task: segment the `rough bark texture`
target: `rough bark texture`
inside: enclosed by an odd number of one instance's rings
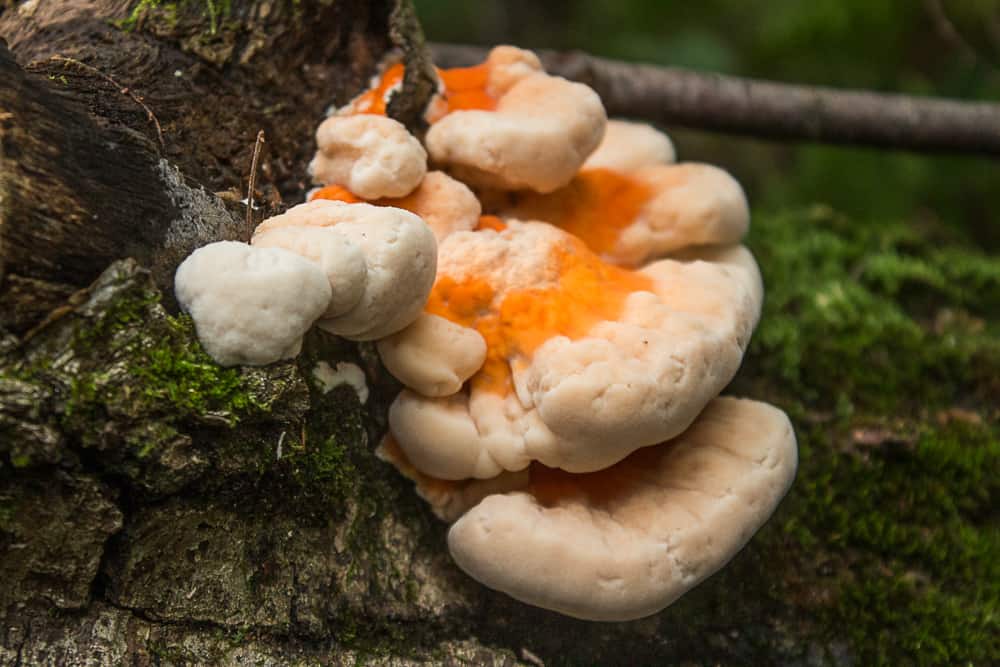
[[[539,53],[547,71],[589,85],[599,93],[610,116],[638,118],[682,127],[785,140],[857,145],[934,152],[1000,155],[1000,105],[785,84],[704,73],[675,68],[613,61],[578,52],[563,53],[552,51]],[[435,60],[445,66],[464,66],[483,61],[487,51],[479,47],[438,44],[434,46]]]
[[[772,525],[730,567],[663,613],[635,623],[588,624],[529,607],[481,587],[458,571],[447,556],[444,531],[403,479],[373,455],[396,384],[380,366],[373,348],[314,333],[299,360],[258,369],[220,370],[197,345],[189,320],[169,314],[169,260],[159,254],[171,229],[182,229],[185,244],[237,229],[245,171],[257,130],[264,127],[269,141],[262,168],[264,201],[271,210],[302,197],[312,133],[326,106],[352,96],[400,30],[418,45],[412,26],[390,26],[394,3],[279,1],[90,3],[65,1],[11,5],[0,16],[0,30],[22,68],[0,87],[0,235],[5,263],[0,368],[0,665],[65,665],[478,664],[615,664],[808,662],[840,655],[837,643],[818,645],[795,640],[810,623],[786,596],[773,593],[770,573],[783,570],[782,533]],[[364,405],[347,385],[326,392],[312,380],[318,363],[355,362],[365,370],[372,393]],[[108,78],[142,99],[162,127],[163,145],[145,108]]]

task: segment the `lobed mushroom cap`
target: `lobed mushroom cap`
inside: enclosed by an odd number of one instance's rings
[[[615,246],[608,254],[617,263],[629,266],[639,265],[651,258],[660,257],[691,246],[715,244],[730,244],[739,242],[748,231],[750,218],[749,205],[741,185],[726,171],[711,165],[696,163],[684,163],[676,165],[648,166],[635,171],[635,176],[655,193],[635,222],[623,230]]]
[[[318,265],[294,253],[280,248],[256,248],[239,242],[221,241],[199,248],[181,263],[175,274],[175,294],[182,309],[190,314],[195,324],[198,337],[206,351],[221,365],[262,365],[298,355],[304,334],[327,308],[331,295],[329,281]]]
[[[499,98],[506,94],[513,86],[522,80],[536,73],[544,73],[542,65],[536,54],[527,50],[508,45],[500,45],[491,49],[484,64],[488,71],[486,87],[486,92],[493,97]]]
[[[495,110],[465,110],[452,112],[433,124],[426,136],[427,149],[434,161],[445,166],[461,180],[475,186],[508,189],[527,188],[547,193],[566,184],[601,141],[606,123],[606,114],[598,95],[587,86],[544,74],[519,64],[499,71],[504,73],[498,88],[509,86],[498,100]]]
[[[316,263],[326,275],[330,285],[332,295],[328,306],[322,317],[329,318],[343,314],[355,306],[364,294],[367,280],[367,267],[361,249],[353,242],[335,229],[303,226],[277,227],[254,235],[251,243],[255,247],[273,247],[284,248]]]
[[[459,391],[466,380],[479,370],[486,358],[486,341],[475,329],[464,327],[438,316],[422,313],[416,320],[403,330],[378,341],[378,351],[383,362],[390,373],[408,387],[427,397],[448,396]]]
[[[475,229],[482,211],[481,205],[475,194],[464,184],[439,171],[430,171],[425,177],[419,186],[405,198],[382,200],[376,203],[405,209],[419,216],[430,227],[439,243],[450,234],[457,231],[466,231]]]
[[[426,173],[427,153],[421,144],[401,123],[385,116],[364,114],[349,116],[331,116],[323,121],[316,132],[318,151],[308,168],[315,182],[324,185],[339,184],[365,199],[405,196],[420,184]]]
[[[488,496],[458,519],[449,532],[448,545],[455,562],[475,580],[529,604],[587,620],[620,621],[639,618],[658,612],[727,563],[765,522],[791,485],[798,462],[794,434],[786,415],[771,405],[745,400],[722,398],[712,401],[690,428],[676,439],[638,452],[611,469],[581,476],[532,467],[530,481],[523,490]]]
[[[635,267],[688,246],[737,243],[749,228],[749,209],[743,189],[728,173],[711,165],[685,163],[676,165],[650,164],[629,172],[600,168],[583,169],[567,186],[548,194],[517,193],[512,202],[499,200],[499,208],[504,215],[549,222],[580,238],[606,261],[622,266]]]
[[[705,405],[722,390],[736,372],[758,316],[762,297],[759,273],[750,252],[740,247],[702,248],[681,259],[662,260],[634,273],[604,265],[574,238],[547,224],[510,222],[505,232],[456,233],[441,243],[439,280],[428,307],[432,310],[447,302],[445,316],[468,319],[460,324],[485,330],[491,357],[462,393],[435,399],[405,389],[390,407],[390,426],[406,456],[419,469],[439,479],[490,478],[504,470],[519,471],[533,461],[574,472],[588,472],[610,466],[637,449],[674,437],[689,425]],[[607,280],[593,282],[589,273]]]
[[[327,331],[354,340],[375,340],[399,331],[415,320],[420,313],[434,282],[437,250],[433,233],[419,217],[402,209],[358,203],[353,204],[319,199],[292,208],[283,214],[266,220],[258,226],[255,235],[263,235],[276,229],[302,226],[335,229],[360,249],[366,264],[366,280],[363,295],[352,308],[339,316],[320,320],[317,324]]]
[[[674,163],[676,159],[675,149],[669,137],[648,124],[614,119],[608,119],[604,136],[599,146],[587,159],[581,169],[609,169],[621,172],[630,172],[649,165]]]

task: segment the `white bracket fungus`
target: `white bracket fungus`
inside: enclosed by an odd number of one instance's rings
[[[478,581],[528,603],[582,619],[610,621],[632,620],[658,612],[727,563],[765,522],[792,484],[797,462],[795,436],[786,414],[767,404],[722,397],[712,402],[689,430],[671,442],[639,452],[612,469],[589,476],[575,476],[557,471],[534,471],[524,489],[489,495],[459,518],[449,531],[448,545],[455,562]]]
[[[351,340],[377,340],[405,328],[420,314],[434,281],[436,266],[436,241],[429,227],[417,216],[405,210],[359,203],[353,204],[319,199],[292,208],[283,214],[264,221],[256,228],[255,237],[265,237],[279,229],[308,227],[335,231],[359,248],[365,263],[364,288],[359,299],[350,309],[336,316],[319,320],[318,327]]]
[[[327,276],[332,295],[328,307],[322,316],[326,318],[337,317],[351,310],[362,299],[367,281],[367,265],[360,247],[335,229],[300,226],[276,227],[256,234],[251,241],[254,247],[276,247],[288,250],[316,263]]]
[[[339,184],[365,199],[405,196],[418,186],[426,173],[427,153],[418,140],[399,122],[384,116],[365,114],[353,116],[332,116],[323,121],[316,132],[318,151],[309,168],[314,181],[324,185]]]
[[[404,330],[378,341],[378,351],[383,362],[391,373],[407,386],[425,396],[431,397],[452,395],[458,392],[466,380],[479,370],[486,358],[487,348],[485,340],[475,329],[461,326],[441,317],[424,313]]]
[[[390,426],[405,454],[423,472],[442,479],[485,478],[526,467],[533,460],[574,472],[589,472],[612,465],[637,449],[678,435],[735,374],[760,311],[762,290],[756,264],[746,249],[707,250],[687,261],[662,260],[634,273],[607,266],[570,235],[546,224],[513,222],[500,234],[463,232],[450,235],[440,246],[438,284],[430,302],[431,312],[460,319],[467,311],[475,314],[462,324],[486,330],[494,361],[486,377],[474,378],[467,391],[450,397],[405,390],[390,408]],[[508,371],[510,381],[498,384],[490,375]],[[429,342],[420,339],[424,356],[431,354]]]
[[[298,355],[304,333],[327,308],[331,297],[329,282],[320,267],[296,254],[280,248],[257,248],[238,242],[223,241],[207,245],[193,252],[179,267],[175,275],[175,292],[182,309],[191,315],[203,347],[221,365],[261,365]]]

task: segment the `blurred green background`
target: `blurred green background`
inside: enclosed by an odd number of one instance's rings
[[[866,149],[772,143],[668,127],[681,159],[716,163],[738,176],[755,210],[748,243],[760,262],[767,293],[762,320],[732,392],[771,401],[789,412],[801,446],[798,479],[776,516],[728,568],[663,612],[670,639],[697,647],[712,646],[711,661],[725,664],[990,665],[1000,656],[1000,236],[998,162],[981,158],[919,155]],[[433,41],[582,50],[605,57],[649,62],[780,81],[983,100],[1000,100],[1000,0],[703,0],[697,3],[626,0],[463,2],[455,0],[416,0],[427,36]]]

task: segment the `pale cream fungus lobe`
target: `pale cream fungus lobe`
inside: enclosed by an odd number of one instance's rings
[[[474,67],[438,71],[441,88],[427,109],[426,117],[431,126],[424,142],[433,161],[469,185],[509,189],[527,188],[546,193],[566,184],[600,143],[606,124],[606,115],[598,95],[586,86],[546,74],[534,53],[502,45],[493,49],[484,63]],[[337,113],[341,115],[385,115],[388,101],[403,79],[402,65],[394,65],[385,71],[370,90],[363,93]]]
[[[797,463],[795,436],[786,414],[770,405],[726,397],[712,400],[690,428],[671,441],[639,449],[612,467],[586,474],[574,474],[535,463],[522,471],[506,472],[491,479],[448,481],[428,476],[413,465],[390,435],[379,449],[379,455],[416,483],[416,489],[441,519],[454,523],[448,534],[449,550],[460,567],[477,580],[522,601],[587,620],[620,621],[643,617],[659,611],[726,564],[766,521],[792,484]]]
[[[427,153],[419,141],[400,123],[387,117],[374,115],[335,116],[325,119],[316,132],[318,150],[309,167],[313,180],[320,185],[339,184],[365,199],[406,196],[421,183],[427,171]]]
[[[376,340],[402,330],[418,317],[434,282],[437,250],[433,233],[419,217],[407,211],[392,207],[379,207],[363,203],[348,204],[340,201],[316,200],[297,206],[260,224],[255,231],[255,242],[282,229],[305,227],[332,231],[344,237],[359,249],[365,264],[363,289],[354,304],[344,312],[319,320],[316,324],[329,332],[354,340]]]
[[[452,232],[476,229],[481,221],[481,205],[473,192],[464,184],[439,171],[433,171],[428,173],[418,187],[407,196],[399,198],[384,198],[372,200],[373,205],[394,207],[409,211],[420,217],[430,228],[439,242]],[[340,201],[346,203],[357,203],[366,201],[344,187],[337,185],[330,185],[312,192],[309,197],[310,201],[321,200]]]
[[[406,389],[390,408],[390,425],[405,454],[420,470],[442,479],[485,478],[525,468],[532,460],[577,472],[597,470],[617,462],[636,449],[659,442],[682,431],[729,380],[737,368],[759,311],[761,291],[756,265],[747,250],[736,247],[702,251],[700,258],[660,261],[636,273],[604,263],[579,240],[547,224],[509,221],[503,231],[460,232],[447,237],[439,249],[439,272],[425,311],[478,331],[488,345],[484,364],[459,394],[434,399]]]
[[[515,193],[497,205],[503,216],[544,221],[558,226],[581,239],[605,260],[622,266],[635,267],[688,246],[737,243],[745,234],[749,225],[749,210],[744,192],[737,181],[724,171],[714,166],[694,163],[672,164],[673,150],[666,136],[647,126],[611,121],[604,142],[566,186],[547,194],[524,192]]]

